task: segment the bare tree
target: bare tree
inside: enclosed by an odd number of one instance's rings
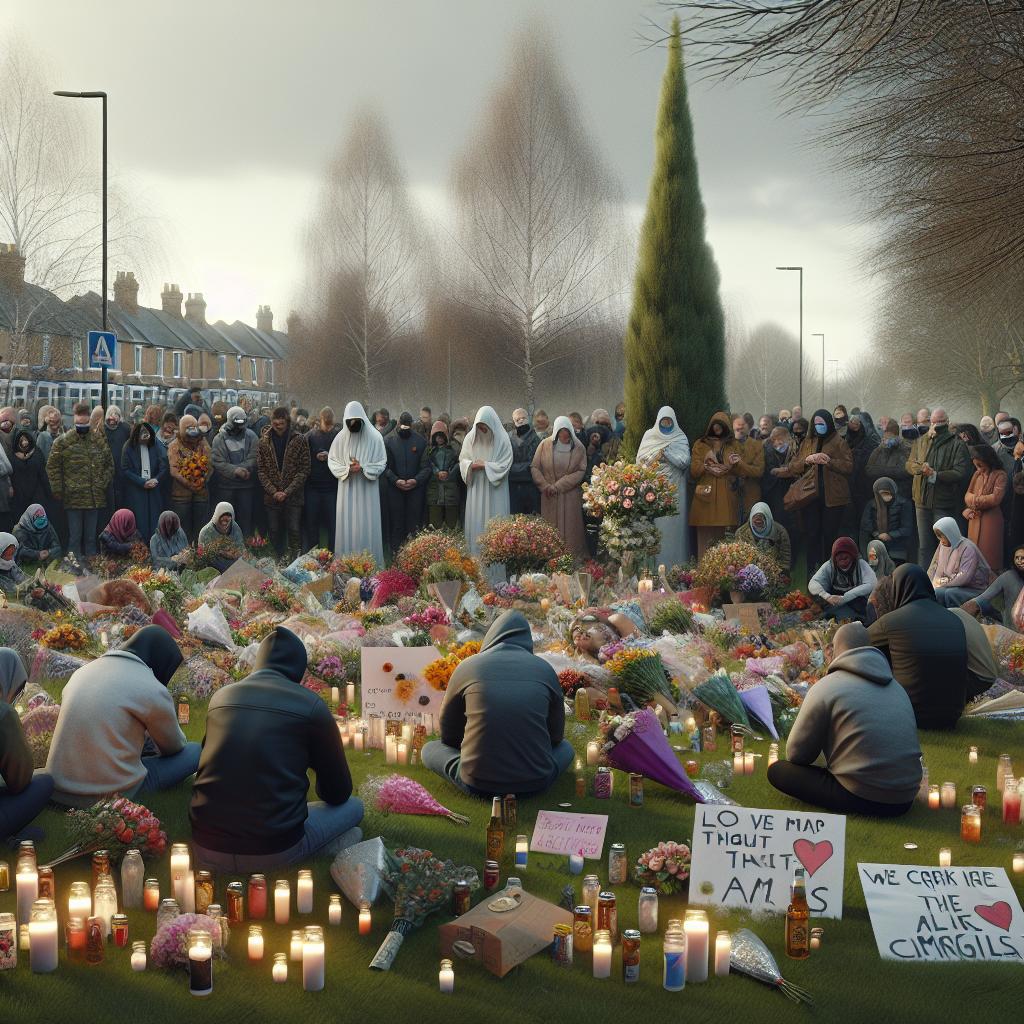
[[[727,329],[727,365],[729,402],[734,412],[749,411],[755,414],[774,412],[791,404],[798,392],[797,371],[799,364],[799,346],[797,337],[776,323],[766,322],[757,325],[748,333],[743,333],[730,345],[729,338],[733,332]],[[804,355],[803,374],[805,395],[816,394],[821,384],[820,372],[806,351]],[[734,318],[730,311],[729,321]]]
[[[381,387],[383,371],[396,356],[397,341],[409,333],[422,306],[420,275],[425,238],[387,129],[379,115],[366,110],[357,117],[327,171],[316,212],[307,232],[310,274],[308,343],[317,346],[322,363],[336,365],[339,346],[354,376],[353,383],[368,409],[374,388]]]
[[[524,404],[533,408],[541,371],[569,355],[586,337],[607,338],[606,331],[584,332],[582,328],[609,318],[611,304],[623,288],[623,237],[619,223],[620,191],[587,135],[576,99],[543,35],[534,28],[518,38],[504,81],[491,98],[480,124],[454,169],[452,183],[457,215],[455,241],[462,260],[453,277],[453,287],[460,299],[475,309],[497,314],[506,325],[511,342],[500,347],[500,355],[516,372],[522,383]]]

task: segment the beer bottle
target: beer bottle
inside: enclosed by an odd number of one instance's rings
[[[791,890],[791,897],[786,916],[786,955],[793,959],[805,959],[810,955],[809,910],[806,895],[805,869],[799,866],[795,870]]]
[[[486,832],[486,859],[501,862],[503,858],[505,842],[505,832],[502,822],[502,797],[494,797],[492,803],[492,814]]]

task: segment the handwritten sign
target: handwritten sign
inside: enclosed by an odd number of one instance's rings
[[[581,854],[586,859],[601,859],[608,819],[607,815],[555,812],[542,810],[538,813],[530,845],[530,851],[562,855]]]
[[[423,677],[423,671],[429,663],[440,657],[440,652],[432,647],[402,648],[365,648],[361,648],[361,667],[360,706],[363,717],[374,715],[396,720],[413,719],[422,714],[439,715],[444,693],[432,688]]]
[[[789,889],[795,868],[802,866],[806,873],[808,903],[812,917],[842,918],[845,818],[839,815],[703,804],[695,808],[689,900],[693,903],[715,904],[784,913],[789,902]]]
[[[1004,869],[984,867],[940,867],[864,863],[857,866],[880,956],[884,959],[908,962],[941,961],[992,961],[1024,963],[1024,914]]]

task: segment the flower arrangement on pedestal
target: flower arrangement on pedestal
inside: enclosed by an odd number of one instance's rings
[[[784,584],[784,575],[781,567],[775,558],[754,545],[740,541],[728,541],[716,545],[709,549],[700,560],[693,574],[693,588],[710,588],[712,593],[722,596],[732,592],[745,597],[766,597],[780,592]]]

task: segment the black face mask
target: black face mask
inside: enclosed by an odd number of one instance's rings
[[[923,436],[928,433],[930,428],[930,424],[919,424],[917,427],[917,431],[919,436]]]
[[[447,439],[443,434],[438,433],[433,436],[432,441],[433,446],[438,447],[444,447],[447,443]]]
[[[362,419],[354,419],[346,421],[347,427],[351,433],[360,433],[363,423]]]
[[[916,427],[901,428],[901,433],[903,437],[911,440],[916,439],[919,435]]]
[[[848,421],[844,418],[840,416],[836,416],[834,419],[835,428],[839,430],[846,426]]]
[[[1012,435],[1000,435],[1000,443],[1004,445],[1007,448],[1011,449],[1015,447],[1017,440],[1016,436],[1011,434]]]
[[[90,428],[89,424],[75,424],[75,428],[77,433],[81,435],[87,434],[89,432]]]
[[[516,431],[518,436],[523,437],[529,432],[530,428],[530,424],[526,423],[516,427]]]
[[[411,426],[407,425],[401,425],[398,427],[398,431],[403,437],[408,436],[411,432]]]

